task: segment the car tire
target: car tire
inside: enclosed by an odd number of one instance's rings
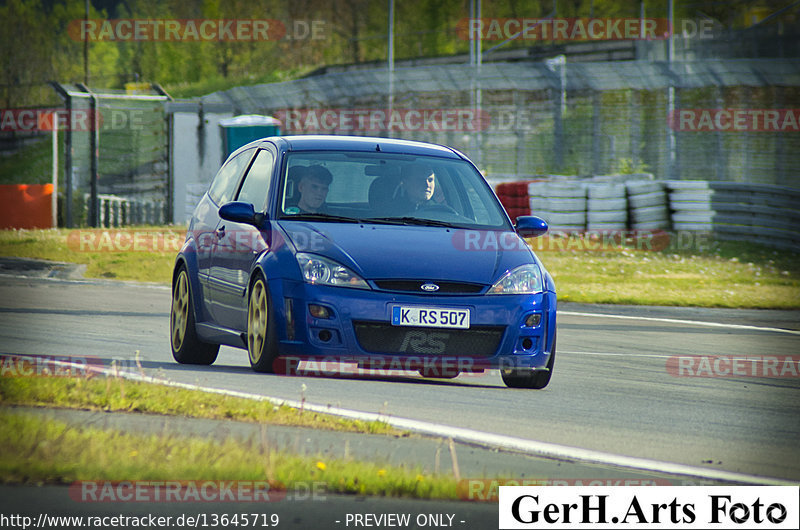
[[[274,373],[274,363],[277,357],[277,335],[272,303],[266,282],[263,277],[259,274],[251,285],[248,303],[247,332],[246,338],[248,354],[251,366],[254,371],[262,373]]]
[[[171,348],[174,359],[181,364],[210,365],[216,360],[220,345],[203,342],[197,336],[195,324],[195,314],[188,273],[185,266],[181,264],[173,284],[172,295],[172,301],[170,315],[170,336]]]
[[[505,369],[501,370],[501,375],[503,380],[507,387],[512,388],[537,389],[543,389],[549,384],[553,371],[556,352],[556,337],[554,333],[553,347],[547,365],[547,370],[515,369]]]

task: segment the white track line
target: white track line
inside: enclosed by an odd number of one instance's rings
[[[678,357],[678,355],[648,354],[642,354],[618,352],[592,352],[570,351],[564,351],[559,349],[557,353],[560,355],[564,354],[571,355],[580,355],[603,356],[617,356],[643,358],[661,358],[668,359],[674,357]]]
[[[764,485],[800,485],[789,480],[730,472],[614,454],[599,451],[525,439],[421,421],[353,410],[280,398],[159,379],[139,373],[120,371],[110,368],[99,368],[54,360],[55,364],[90,370],[99,374],[179,388],[201,391],[282,405],[364,421],[381,421],[400,429],[405,429],[462,442],[520,452],[531,455],[564,460],[616,466],[645,471],[738,483]],[[5,354],[20,357],[38,357],[18,354]]]
[[[557,315],[563,315],[585,317],[595,317],[649,321],[690,325],[708,327],[717,327],[733,329],[753,330],[758,331],[786,333],[789,334],[800,335],[800,331],[778,328],[728,324],[712,322],[677,319],[621,315],[565,311],[557,311]]]

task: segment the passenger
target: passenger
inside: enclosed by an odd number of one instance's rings
[[[425,207],[434,205],[433,198],[436,186],[434,171],[427,165],[419,163],[413,163],[403,167],[401,171],[401,179],[399,189],[399,195],[405,198],[408,204],[408,210],[415,211]]]

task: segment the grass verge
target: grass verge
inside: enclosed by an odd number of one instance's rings
[[[301,426],[341,431],[401,436],[408,434],[380,421],[368,422],[344,418],[236,397],[115,378],[99,377],[7,377],[13,367],[9,362],[10,357],[4,357],[2,367],[4,373],[0,380],[0,405],[26,405],[95,410],[151,413],[213,419],[226,419],[280,425]]]
[[[700,248],[684,248],[668,247],[659,251],[626,250],[601,252],[560,250],[536,252],[554,278],[559,301],[591,303],[734,308],[790,309],[800,308],[800,258],[798,254],[747,243],[706,240]]]
[[[162,283],[169,284],[175,257],[185,237],[186,227],[133,227],[105,231],[89,229],[0,230],[0,256],[9,256],[67,262],[87,265],[85,277]],[[136,250],[134,238],[139,234],[142,250]]]
[[[800,261],[799,254],[741,242],[720,242],[694,235],[682,240],[679,234],[674,234],[670,244],[661,250],[651,251],[632,250],[598,251],[575,250],[570,247],[537,250],[536,240],[531,241],[535,250],[555,279],[559,300],[568,302],[711,307],[791,309],[800,308]],[[27,257],[87,264],[86,277],[169,283],[177,249],[184,240],[185,229],[177,227],[132,227],[118,231],[76,230],[0,230],[0,256]],[[150,250],[119,250],[132,242],[136,233],[144,234],[142,246]]]
[[[68,484],[77,481],[268,481],[272,490],[291,490],[294,484],[322,483],[326,492],[422,498],[453,499],[457,498],[457,484],[453,477],[432,475],[417,467],[409,468],[349,460],[299,456],[270,447],[262,430],[261,438],[242,442],[231,439],[220,442],[203,439],[161,435],[137,435],[111,430],[70,426],[58,421],[41,419],[0,410],[0,483],[45,483]]]

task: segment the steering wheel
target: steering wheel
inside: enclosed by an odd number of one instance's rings
[[[448,205],[444,203],[436,203],[433,201],[428,201],[419,209],[421,210],[433,212],[442,212],[457,215],[459,215],[455,209]]]

